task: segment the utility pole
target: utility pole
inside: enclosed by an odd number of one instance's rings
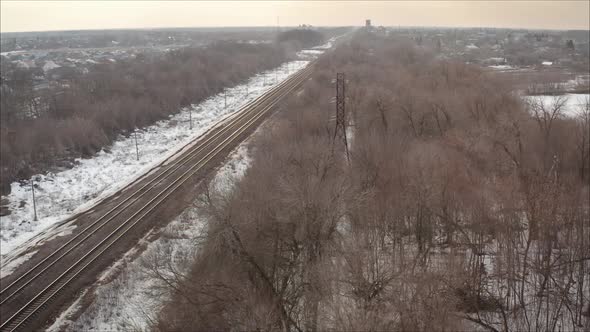
[[[36,207],[35,189],[34,186],[34,177],[31,177],[31,181],[32,197],[33,201],[34,215],[34,221],[38,221]]]
[[[189,108],[189,128],[191,131],[193,127],[192,124],[192,105],[190,105]]]
[[[346,127],[345,104],[345,73],[337,73],[336,86],[336,126],[335,128],[332,146],[332,154],[334,151],[334,147],[336,143],[336,138],[341,139],[344,145],[348,162],[350,162],[349,152],[348,147],[346,133]]]
[[[228,90],[224,89],[224,108],[227,108],[227,91]]]
[[[134,130],[134,135],[136,151],[136,156],[138,162],[139,160],[138,146],[137,135],[137,127],[135,131]]]

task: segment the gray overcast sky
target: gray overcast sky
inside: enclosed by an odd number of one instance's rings
[[[228,26],[276,26],[278,17],[280,25],[310,24],[319,26],[342,25],[362,25],[365,18],[371,18],[376,25],[397,26],[431,26],[539,28],[546,29],[590,29],[590,0],[572,1],[336,1],[151,1],[56,1],[40,0],[26,1],[0,0],[1,18],[0,30],[4,32],[85,29]]]

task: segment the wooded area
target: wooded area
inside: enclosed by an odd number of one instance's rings
[[[563,103],[527,105],[507,87],[473,65],[437,60],[435,54],[409,40],[388,38],[362,32],[320,60],[313,78],[304,85],[303,92],[293,95],[274,120],[271,129],[260,134],[254,143],[253,163],[242,181],[229,193],[208,190],[201,201],[209,219],[208,231],[187,275],[171,267],[172,251],[146,265],[146,271],[172,289],[174,294],[152,327],[161,331],[226,330],[276,330],[287,331],[346,330],[429,331],[456,330],[581,331],[590,328],[589,226],[589,156],[590,102],[575,119],[562,117]],[[335,72],[346,72],[351,159],[349,164],[340,145],[332,146]]]
[[[216,42],[201,48],[188,48],[172,51],[161,57],[149,57],[141,56],[112,63],[97,64],[87,73],[79,73],[71,69],[60,82],[38,91],[33,85],[34,70],[21,68],[3,58],[2,63],[0,146],[2,175],[0,179],[1,193],[8,193],[12,182],[55,167],[70,167],[75,158],[92,156],[103,148],[108,147],[119,134],[126,135],[134,130],[151,124],[179,111],[181,107],[198,103],[206,98],[240,82],[261,71],[276,67],[303,46],[320,43],[323,39],[323,34],[310,30],[296,30],[279,34],[277,42],[268,44],[255,44],[228,42]]]

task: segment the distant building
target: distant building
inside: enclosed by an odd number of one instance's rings
[[[371,27],[371,20],[370,19],[366,19],[366,24],[364,25],[368,28]]]

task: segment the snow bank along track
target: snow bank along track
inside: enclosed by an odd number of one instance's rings
[[[125,238],[129,231],[162,204],[174,192],[207,164],[212,159],[217,156],[234,143],[283,98],[299,86],[312,73],[314,62],[304,68],[273,88],[268,92],[244,106],[218,130],[212,131],[204,137],[181,156],[169,163],[145,183],[137,188],[131,187],[132,192],[100,217],[86,225],[85,228],[28,270],[6,285],[0,285],[0,331],[17,331],[29,326],[44,323],[31,324],[41,316],[45,317],[55,299],[71,285],[73,281],[80,278],[99,257],[108,257],[109,251],[117,241]]]

